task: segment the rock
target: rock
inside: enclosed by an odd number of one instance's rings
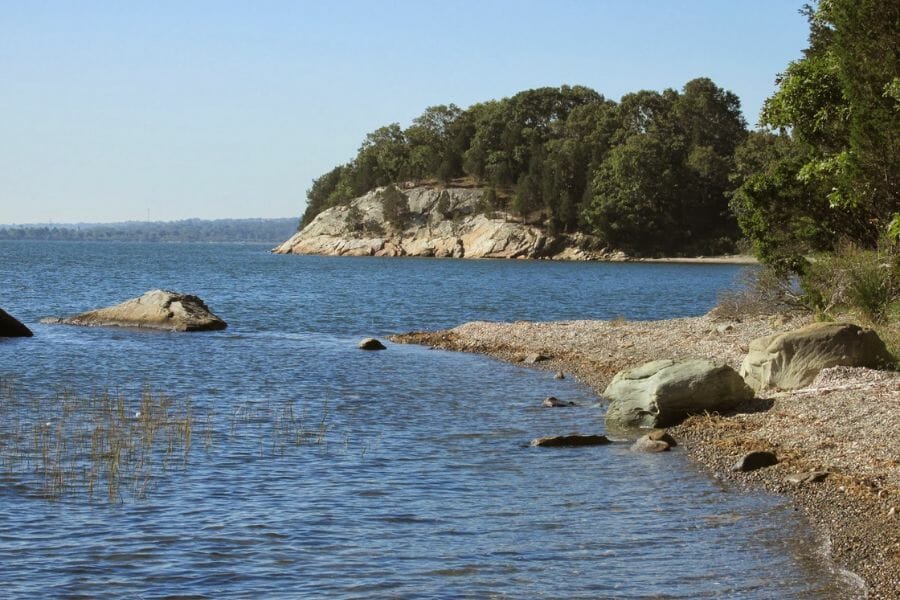
[[[362,256],[406,256],[454,258],[538,258],[564,255],[565,249],[571,249],[588,258],[596,258],[600,253],[589,248],[599,242],[590,236],[576,235],[547,236],[539,227],[510,220],[506,214],[488,215],[482,213],[481,200],[484,189],[440,186],[402,186],[408,209],[408,220],[400,229],[385,218],[383,207],[384,188],[376,189],[350,201],[349,205],[332,207],[321,212],[305,227],[275,249],[272,253]]]
[[[734,330],[734,326],[731,324],[723,324],[716,327],[716,331],[721,334],[732,332]]]
[[[652,428],[665,427],[678,423],[689,415],[710,411],[726,411],[753,397],[753,392],[731,367],[705,359],[692,359],[682,361],[658,360],[618,373],[605,390],[603,396],[610,401],[606,415],[607,427],[622,428]]]
[[[533,353],[528,355],[524,358],[523,362],[527,364],[533,364],[549,360],[549,357],[539,353]]]
[[[649,436],[643,436],[635,441],[631,448],[631,450],[635,452],[652,453],[667,451],[672,447],[667,442],[660,440],[654,440],[649,438]]]
[[[565,379],[565,376],[563,372],[561,371],[557,371],[554,376],[554,379],[561,380],[561,379]]]
[[[0,337],[30,337],[34,335],[31,330],[19,321],[10,315],[2,309],[0,309]]]
[[[778,460],[774,453],[766,451],[754,451],[746,454],[739,459],[732,468],[733,471],[748,472],[777,464]]]
[[[819,371],[828,367],[843,366],[876,368],[888,364],[893,360],[882,341],[874,331],[851,324],[839,323],[815,323],[808,326],[788,332],[756,339],[750,343],[749,352],[741,365],[740,372],[745,381],[756,391],[775,386],[786,390],[804,387],[812,383]]]
[[[609,439],[603,435],[584,434],[574,433],[573,434],[557,436],[543,437],[532,440],[530,445],[534,447],[569,447],[588,446],[605,445],[611,443]]]
[[[542,404],[543,407],[568,407],[575,406],[575,403],[570,401],[562,401],[555,397],[551,396],[545,399]]]
[[[196,331],[221,330],[227,327],[226,322],[211,312],[203,301],[196,296],[166,290],[156,289],[147,292],[140,297],[126,301],[114,306],[94,310],[71,317],[56,320],[60,323],[73,325],[134,327],[173,331]]]
[[[823,481],[828,475],[828,471],[813,471],[811,472],[799,473],[791,474],[785,477],[785,481],[794,485],[800,485],[810,483]]]
[[[678,445],[676,441],[669,433],[664,430],[655,430],[643,436],[653,441],[661,441],[667,443],[669,446],[674,447]]]
[[[358,344],[358,348],[364,350],[385,350],[386,348],[383,343],[378,340],[374,338],[367,338],[362,340]]]

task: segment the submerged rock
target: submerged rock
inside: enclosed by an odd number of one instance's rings
[[[72,317],[46,321],[73,325],[92,326],[109,326],[132,327],[184,332],[195,331],[221,330],[227,327],[226,322],[211,312],[204,302],[196,296],[160,289],[147,292],[140,297],[126,301],[114,306],[89,311]]]
[[[610,401],[606,416],[607,426],[618,429],[631,427],[648,428],[666,427],[678,423],[689,415],[710,411],[725,411],[733,409],[736,405],[753,397],[753,392],[731,367],[705,359],[693,359],[681,361],[658,360],[618,373],[613,379],[602,395]]]
[[[575,402],[569,401],[564,401],[552,396],[545,398],[542,404],[543,407],[568,407],[575,406]]]
[[[588,446],[605,445],[611,443],[609,439],[603,435],[573,433],[568,435],[552,436],[538,438],[531,441],[530,445],[534,447],[569,447]]]
[[[385,350],[386,348],[383,343],[378,340],[374,338],[367,338],[362,340],[358,344],[357,348],[364,350]]]
[[[2,309],[0,309],[0,337],[29,337],[33,336],[33,332],[27,327],[15,318],[10,315]]]
[[[891,363],[892,359],[883,342],[873,330],[865,329],[853,324],[839,323],[816,323],[792,331],[756,339],[749,344],[749,351],[740,368],[741,376],[756,391],[771,387],[788,390],[802,388],[812,383],[819,371],[825,368],[837,366],[865,367],[876,368]]]

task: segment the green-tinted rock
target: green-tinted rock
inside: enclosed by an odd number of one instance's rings
[[[756,339],[750,343],[749,352],[741,365],[740,374],[755,391],[767,388],[796,389],[810,385],[821,369],[837,366],[868,367],[875,368],[890,363],[892,359],[883,342],[874,331],[851,324],[841,323],[817,323],[792,331]]]
[[[643,428],[665,427],[678,423],[689,415],[710,411],[722,412],[733,409],[736,405],[753,397],[753,392],[731,367],[705,359],[692,359],[683,361],[663,360],[655,361],[618,373],[602,395],[611,402],[606,415],[607,427],[620,428],[638,427]]]

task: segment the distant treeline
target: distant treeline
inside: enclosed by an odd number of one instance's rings
[[[274,219],[226,219],[210,220],[192,219],[168,222],[141,222],[135,221],[105,224],[60,224],[14,225],[0,227],[0,240],[108,241],[155,242],[197,242],[280,243],[290,236],[296,228],[296,218],[278,218]]]
[[[728,205],[735,151],[748,135],[737,96],[715,85],[709,78],[690,80],[681,90],[641,91],[624,96],[618,103],[585,86],[531,89],[507,98],[479,103],[464,110],[452,105],[431,106],[405,130],[395,123],[368,134],[354,159],[317,178],[308,192],[308,206],[301,223],[306,224],[325,208],[342,204],[378,186],[413,180],[449,183],[464,177],[471,184],[486,187],[486,209],[510,212],[553,233],[588,232],[599,236],[610,245],[637,254],[730,251],[740,232]]]

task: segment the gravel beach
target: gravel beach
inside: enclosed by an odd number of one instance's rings
[[[822,371],[810,387],[789,392],[764,392],[733,415],[698,415],[669,430],[691,457],[719,478],[739,487],[761,487],[788,497],[811,525],[809,543],[824,543],[834,563],[862,580],[866,588],[860,597],[886,600],[900,598],[900,466],[900,373],[858,368],[836,367]],[[519,363],[535,353],[547,358],[528,366],[572,374],[600,395],[616,372],[648,361],[665,358],[713,358],[738,368],[752,339],[809,324],[811,316],[757,316],[730,320],[708,316],[660,321],[585,321],[501,323],[471,322],[446,331],[409,333],[393,337],[394,342],[420,344],[450,350],[480,353]],[[730,470],[740,455],[752,450],[771,450],[780,458],[777,465],[748,473]],[[823,481],[792,483],[789,476],[816,471],[828,472]]]

